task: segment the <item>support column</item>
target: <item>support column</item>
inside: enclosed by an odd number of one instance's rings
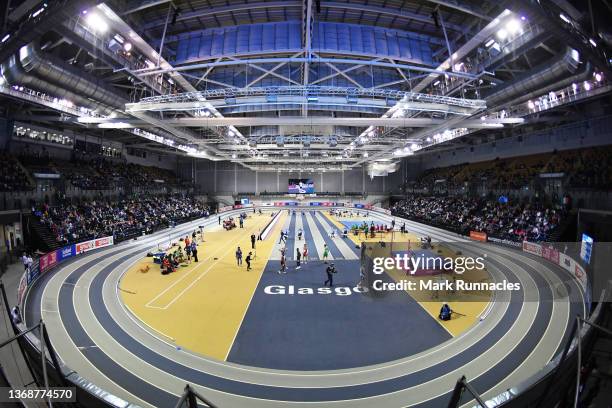
[[[366,193],[365,192],[365,166],[362,166],[362,192]]]
[[[325,191],[323,187],[323,172],[321,172],[320,175],[320,191]]]

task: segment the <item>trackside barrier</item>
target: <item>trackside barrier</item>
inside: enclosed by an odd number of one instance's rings
[[[558,355],[539,372],[511,389],[502,393],[486,402],[488,407],[521,408],[528,406],[539,408],[544,408],[557,406],[558,401],[572,391],[572,387],[567,385],[575,383],[578,360],[577,345],[579,336],[583,347],[588,348],[593,341],[593,330],[591,325],[584,325],[578,334],[575,325],[569,338],[573,340],[568,343],[564,352]],[[543,258],[552,263],[561,267],[570,273],[573,278],[577,280],[585,296],[585,303],[588,311],[590,307],[590,303],[588,290],[589,286],[588,278],[585,270],[577,261],[547,244],[536,243],[527,241],[523,241],[520,245],[521,251]],[[605,291],[601,294],[600,301],[588,319],[589,323],[596,323],[601,316],[601,310],[606,296]]]
[[[531,377],[485,402],[487,407],[514,408],[532,407],[537,408],[557,408],[559,401],[573,391],[576,380],[576,372],[578,363],[577,346],[579,335],[583,351],[591,347],[594,340],[593,326],[585,323],[578,334],[575,324],[569,338],[574,340],[568,343],[564,352],[560,353],[537,373]],[[606,296],[605,291],[601,296],[600,301],[587,321],[594,323],[598,322],[602,316],[602,309]],[[473,408],[480,408],[480,405],[473,405]]]
[[[561,267],[570,273],[580,284],[583,292],[587,293],[588,285],[588,277],[586,271],[579,263],[579,262],[570,257],[551,246],[525,241],[523,241],[522,249],[525,252],[542,257],[547,260]]]
[[[77,405],[89,408],[139,408],[139,406],[129,403],[93,384],[60,361],[59,365],[63,374],[60,378],[56,375],[58,371],[49,359],[50,354],[55,352],[48,347],[45,354],[45,359],[50,385],[61,386],[65,384],[76,387]],[[116,240],[110,236],[90,240],[66,246],[43,255],[33,263],[31,267],[23,274],[18,286],[17,303],[22,311],[25,312],[24,303],[27,297],[28,289],[32,287],[40,277],[47,273],[65,261],[91,251],[114,245]],[[41,345],[35,329],[31,333],[21,336],[17,340],[22,348],[26,363],[32,366],[35,379],[40,385],[43,377],[41,351]],[[24,324],[16,324],[10,320],[19,333],[27,330]],[[244,206],[230,206],[225,208],[224,212],[233,211]],[[185,222],[194,222],[192,219]],[[172,229],[172,225],[168,229]]]
[[[278,211],[272,218],[270,222],[264,228],[260,235],[261,240],[265,240],[267,237],[271,232],[274,226],[280,218],[281,212],[282,211]]]
[[[114,244],[114,240],[113,236],[107,236],[65,246],[61,248],[45,254],[39,257],[24,274],[21,279],[18,288],[18,292],[17,303],[23,311],[23,302],[28,288],[41,276],[59,264],[77,255],[85,253],[94,250],[110,246]]]

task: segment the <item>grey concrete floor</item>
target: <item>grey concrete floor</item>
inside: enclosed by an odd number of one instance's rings
[[[37,387],[27,366],[17,343],[14,341],[0,349],[0,364],[12,387],[25,387],[30,388]],[[19,263],[12,263],[7,269],[0,279],[4,285],[10,307],[11,308],[17,303],[17,290],[19,282],[23,273],[23,266]],[[4,302],[0,301],[0,312],[2,315],[0,318],[0,342],[4,342],[14,336],[10,323],[9,315],[5,309]],[[27,407],[37,408],[46,406],[46,404],[29,402],[24,404]]]

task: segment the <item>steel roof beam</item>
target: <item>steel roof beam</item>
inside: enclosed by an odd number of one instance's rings
[[[260,64],[285,62],[296,63],[302,63],[309,60],[304,57],[281,57],[277,58],[232,59],[227,61],[204,63],[197,63],[185,65],[179,67],[143,69],[134,71],[137,74],[143,76],[157,75],[162,73],[179,72],[202,69],[212,67]],[[387,63],[380,60],[364,60],[348,58],[314,58],[308,62],[315,63],[350,64],[382,67],[395,69],[397,68],[414,71],[431,73],[435,77],[446,74],[450,76],[471,79],[477,78],[478,75],[460,72],[445,71],[444,69],[435,69],[417,65],[407,64]]]
[[[173,0],[155,0],[147,2],[146,2],[136,7],[131,8],[119,14],[123,15],[127,15],[140,11],[160,5],[173,2],[171,1]],[[138,2],[136,3],[140,3],[142,2]]]
[[[242,11],[248,11],[260,9],[271,8],[302,7],[302,1],[270,1],[272,2],[248,3],[243,3],[220,7],[212,7],[183,13],[177,17],[176,22],[181,22],[205,16],[210,16],[218,14]],[[164,25],[165,19],[158,19],[145,24],[144,23],[143,30],[150,30]]]
[[[185,127],[194,127],[237,126],[276,126],[283,125],[290,126],[294,125],[317,126],[351,126],[360,127],[375,126],[398,127],[428,127],[447,124],[448,120],[424,118],[377,118],[333,117],[228,117],[214,118],[189,117],[164,120],[163,123]],[[470,128],[494,128],[503,127],[503,124],[519,124],[524,122],[523,118],[505,118],[503,119],[467,120],[461,122],[461,127]]]
[[[354,3],[346,2],[348,3],[332,2],[321,2],[321,8],[332,8],[355,11],[361,11],[370,12],[375,14],[386,15],[405,20],[412,20],[431,25],[436,25],[430,15],[426,15],[414,13],[400,9],[374,6]],[[447,24],[447,28],[451,29],[458,32],[463,32],[464,27],[454,24]]]
[[[468,6],[460,4],[459,2],[454,1],[432,0],[427,0],[428,2],[443,6],[448,8],[466,13],[484,20],[489,21],[493,20],[493,18],[485,14],[479,12]]]
[[[180,86],[188,92],[194,92],[198,90],[186,79],[180,73],[174,72],[174,67],[167,61],[145,41],[120,17],[109,7],[105,4],[102,4],[97,7],[105,16],[112,27],[125,38],[129,38],[133,46],[145,55],[152,60],[157,61],[159,67],[168,71],[171,78]],[[166,130],[178,137],[183,137],[186,132],[178,129]],[[236,137],[244,139],[244,138],[237,129],[230,128],[234,133]],[[215,129],[221,135],[225,133],[221,130]],[[140,77],[142,75],[133,71],[136,76]],[[202,97],[202,102],[206,101]]]

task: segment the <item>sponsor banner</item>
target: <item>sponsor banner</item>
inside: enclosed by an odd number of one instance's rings
[[[322,204],[319,202],[310,202],[309,205],[312,206],[319,206]]]
[[[573,270],[574,275],[580,283],[584,291],[587,292],[587,290],[588,278],[585,270],[576,262],[574,262],[574,272]]]
[[[474,231],[470,231],[469,236],[472,239],[477,241],[486,242],[487,240],[487,234],[483,232]]]
[[[504,239],[499,238],[488,235],[487,238],[488,241],[493,243],[498,244],[504,245],[516,248],[521,248],[522,246],[522,242],[518,242],[510,240]]]
[[[542,246],[542,257],[556,264],[559,264],[559,251],[558,251],[554,248],[550,246]]]
[[[27,271],[27,281],[28,287],[40,274],[40,270],[39,261],[38,259],[33,262],[31,266]]]
[[[369,204],[365,204],[357,203],[352,205],[355,208],[366,209],[370,210],[372,209],[376,210],[376,208]],[[381,211],[385,211],[383,210],[381,209]]]
[[[17,295],[18,295],[17,299],[17,303],[20,307],[21,308],[25,293],[26,290],[28,286],[27,274],[24,274],[21,278],[20,283],[19,281],[18,291]]]
[[[233,209],[233,207],[231,206],[223,206],[225,207],[220,207],[218,210],[218,212],[225,212]]]
[[[57,250],[56,253],[57,261],[60,262],[68,258],[75,256],[77,252],[76,251],[76,245],[69,245]]]
[[[243,205],[241,204],[237,204],[239,205],[234,205],[233,204],[232,209],[239,209],[243,208]]]
[[[560,266],[572,274],[579,282],[582,288],[586,293],[587,287],[588,278],[585,270],[573,259],[563,253],[559,253],[559,266]]]
[[[523,241],[523,251],[529,253],[539,256],[542,256],[542,247],[540,244],[532,243],[527,241]]]
[[[95,244],[94,240],[90,240],[92,241],[86,241],[79,243],[78,242],[75,246],[76,253],[79,254],[90,251],[94,249],[95,249]]]
[[[559,266],[560,266],[570,272],[572,272],[573,267],[574,263],[573,259],[566,255],[560,252],[559,257]]]
[[[58,263],[57,254],[56,250],[51,252],[44,255],[39,258],[39,264],[41,273],[54,266]]]
[[[331,207],[336,205],[336,203],[330,202],[322,202],[321,204],[322,206]]]
[[[391,212],[390,210],[379,207],[370,207],[375,211],[384,213],[390,216]]]
[[[96,248],[100,248],[109,246],[113,245],[114,241],[112,236],[108,236],[110,237],[106,237],[95,239],[94,242],[94,247]]]
[[[274,202],[274,206],[298,206],[299,204],[298,202],[292,201],[288,201],[286,202]]]

